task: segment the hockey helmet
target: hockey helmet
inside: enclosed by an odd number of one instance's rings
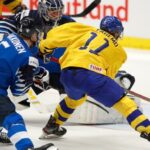
[[[39,2],[38,7],[38,11],[42,18],[43,16],[44,20],[48,22],[49,21],[56,21],[60,19],[61,18],[64,11],[64,5],[62,1],[63,0],[41,0],[41,2]]]
[[[101,29],[109,33],[115,37],[115,39],[117,39],[121,37],[124,30],[124,28],[121,21],[116,17],[114,16],[105,16],[101,21],[100,25],[100,29]]]
[[[20,22],[18,26],[18,33],[24,36],[25,37],[30,38],[33,33],[36,32],[38,35],[40,32],[40,31],[38,27],[37,25],[36,27],[35,20],[36,19],[26,16],[28,17],[24,17],[24,18],[20,20]]]

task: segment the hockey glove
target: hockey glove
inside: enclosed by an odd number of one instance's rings
[[[134,84],[135,82],[135,77],[125,71],[119,71],[115,79],[116,82],[122,87],[126,90],[130,90]]]
[[[49,83],[49,73],[45,68],[40,66],[40,67],[37,68],[34,74],[33,82],[34,80],[34,86],[42,90],[42,91],[46,90],[50,88]]]
[[[33,79],[34,73],[36,69],[38,66],[38,61],[37,59],[33,57],[29,57],[28,63],[23,66],[20,67],[16,73],[16,77],[14,81],[14,84],[13,82],[11,88],[10,86],[11,91],[14,96],[19,96],[23,95],[28,92],[29,88],[31,87],[33,83]]]
[[[32,68],[34,67],[28,66],[29,67],[24,67],[20,68],[20,71],[19,69],[16,75],[16,80],[14,86],[13,86],[10,88],[12,92],[13,95],[16,96],[21,96],[28,92],[29,89],[33,83],[33,79]]]

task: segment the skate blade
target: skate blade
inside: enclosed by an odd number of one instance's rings
[[[50,147],[46,150],[59,150],[57,147],[53,146],[51,147]]]
[[[47,139],[58,138],[61,137],[54,134],[51,134],[49,135],[43,132],[41,136],[40,135],[39,139]]]

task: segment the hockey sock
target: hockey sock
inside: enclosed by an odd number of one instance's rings
[[[14,144],[17,150],[24,150],[30,148],[34,147],[33,146],[33,144],[28,135],[27,132],[24,122],[23,118],[16,112],[11,114],[6,117],[3,124],[4,128],[6,128],[8,131],[8,136],[13,144]]]
[[[126,117],[127,120],[131,127],[135,129],[136,130],[141,133],[141,132],[145,132],[149,134],[150,132],[150,122],[144,114],[138,109],[136,104],[133,100],[126,96],[124,97],[113,106],[113,108],[114,108],[120,112],[124,117]]]
[[[58,105],[54,114],[54,118],[56,119],[56,123],[60,125],[61,125],[69,118],[76,108],[82,104],[86,101],[86,96],[85,96],[78,100],[74,100],[70,98],[68,96],[64,98]]]

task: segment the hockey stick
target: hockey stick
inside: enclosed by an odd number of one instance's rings
[[[101,0],[94,0],[88,7],[83,10],[84,11],[78,14],[72,15],[68,15],[71,17],[84,17],[85,16],[90,12],[97,6],[98,6],[99,3],[100,5]]]
[[[36,94],[32,88],[30,88],[28,92],[28,96],[30,104],[32,104],[33,107],[40,113],[47,113],[48,112],[46,108],[44,106],[38,99],[38,98]]]
[[[128,93],[140,98],[146,101],[150,102],[150,98],[145,96],[133,91],[128,91]]]
[[[99,104],[96,103],[89,100],[86,100],[86,102],[90,103],[98,107],[104,111],[108,114],[109,114],[109,111],[108,111],[103,107]]]

